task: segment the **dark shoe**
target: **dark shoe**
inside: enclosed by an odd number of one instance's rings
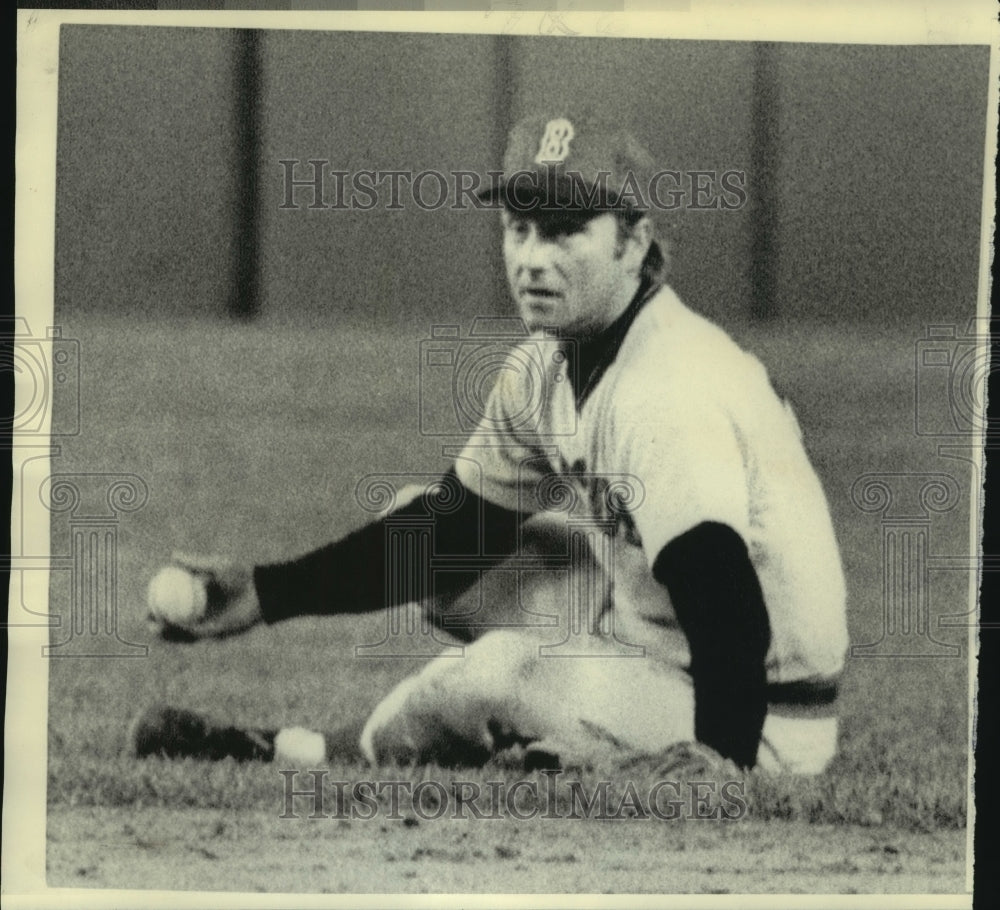
[[[274,738],[277,732],[218,725],[195,712],[163,706],[156,706],[143,711],[131,724],[128,733],[128,749],[135,758],[156,755],[171,758],[188,757],[213,761],[231,757],[239,761],[271,761],[274,756]]]

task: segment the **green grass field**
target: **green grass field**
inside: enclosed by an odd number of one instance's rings
[[[123,752],[125,726],[138,707],[164,701],[250,724],[328,729],[363,717],[417,662],[355,659],[354,644],[380,639],[381,616],[297,620],[228,640],[180,646],[149,639],[143,620],[145,584],[173,548],[227,553],[261,562],[294,555],[335,537],[365,520],[352,495],[359,478],[371,472],[426,472],[445,468],[438,441],[416,435],[419,332],[412,335],[218,322],[129,324],[122,318],[63,319],[64,333],[81,342],[81,435],[65,439],[52,471],[137,473],[150,487],[147,506],[122,518],[118,531],[118,628],[124,639],[150,645],[147,658],[49,661],[48,856],[50,885],[212,888],[235,890],[712,890],[965,891],[968,728],[968,629],[960,624],[932,630],[938,640],[961,645],[960,658],[851,659],[843,681],[841,755],[824,775],[802,781],[747,777],[748,815],[732,825],[575,821],[463,825],[460,821],[344,823],[283,820],[283,780],[273,766],[130,760]],[[913,335],[805,324],[792,332],[749,328],[735,334],[767,363],[776,382],[790,394],[830,500],[848,576],[852,641],[875,642],[882,629],[883,578],[880,516],[860,511],[849,498],[852,484],[863,473],[944,472],[957,478],[963,497],[956,509],[933,516],[931,554],[968,557],[969,474],[965,462],[936,455],[934,442],[913,433]],[[932,620],[968,612],[968,574],[929,572]],[[474,772],[398,768],[398,774],[485,781],[513,773],[496,765]],[[67,616],[71,589],[64,573],[53,573],[51,611]],[[331,769],[331,778],[354,779],[371,773],[354,766]],[[655,767],[629,768],[628,779],[651,784]],[[53,519],[54,552],[65,548],[65,525]]]

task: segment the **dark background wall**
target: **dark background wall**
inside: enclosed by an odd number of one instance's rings
[[[287,32],[268,34],[262,49],[263,125],[262,258],[265,307],[292,314],[305,313],[377,323],[447,314],[450,310],[490,312],[495,305],[495,281],[501,275],[495,241],[496,216],[486,212],[420,209],[404,183],[400,198],[404,211],[388,210],[388,185],[384,186],[383,203],[367,211],[308,210],[312,190],[296,191],[303,208],[280,210],[286,193],[280,159],[301,159],[297,175],[310,177],[309,157],[326,160],[337,170],[482,171],[502,137],[495,110],[494,39],[485,37]],[[434,205],[440,189],[432,178],[422,185],[427,200]],[[333,202],[336,190],[326,181],[327,196]]]
[[[986,132],[988,52],[986,48],[788,45],[782,48],[776,62],[780,114],[778,179],[779,293],[784,308],[836,318],[931,320],[940,315],[972,313],[975,307]]]
[[[674,249],[674,285],[692,305],[728,322],[750,319],[754,250],[772,251],[773,309],[781,319],[850,319],[913,325],[971,315],[975,306],[988,64],[986,47],[772,46],[769,69],[754,81],[758,49],[751,43],[292,32],[266,32],[260,42],[259,212],[261,316],[270,320],[410,326],[506,307],[495,214],[420,209],[404,193],[405,211],[280,210],[284,189],[280,159],[322,159],[341,169],[498,169],[507,126],[523,113],[583,101],[621,113],[666,168],[746,171],[751,204],[737,212],[676,211],[662,218]],[[225,314],[240,233],[235,115],[235,33],[221,30],[63,26],[60,61],[56,283],[56,313],[104,311],[146,318],[159,315]],[[760,192],[767,190],[773,232],[760,247]],[[753,107],[764,75],[765,106]]]
[[[60,43],[57,142],[56,311],[107,310],[138,315],[216,309],[224,296],[227,274],[220,266],[233,255],[233,232],[227,223],[232,211],[232,88],[231,37],[222,30],[63,26]]]

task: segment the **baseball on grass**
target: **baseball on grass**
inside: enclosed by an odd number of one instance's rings
[[[153,617],[177,624],[187,624],[199,621],[205,614],[207,603],[207,592],[204,582],[196,575],[180,567],[171,566],[161,569],[151,580],[148,590],[148,605]]]

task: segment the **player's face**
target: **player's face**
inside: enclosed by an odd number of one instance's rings
[[[578,212],[547,213],[542,215],[505,210],[503,214],[504,256],[510,289],[522,317],[532,331],[543,328],[554,328],[574,337],[585,337],[605,329],[625,310],[638,287],[640,265],[648,244],[648,234],[643,228],[623,240],[619,235],[617,216],[609,212],[590,217]]]

